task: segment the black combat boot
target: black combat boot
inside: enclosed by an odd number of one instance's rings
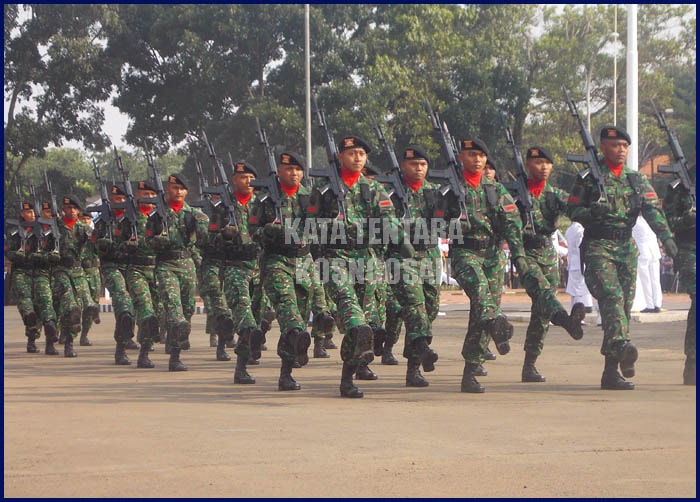
[[[73,338],[71,333],[66,333],[65,337],[64,352],[64,357],[77,357],[77,353],[73,351]]]
[[[408,359],[407,365],[406,378],[406,387],[425,387],[429,385],[429,383],[423,376],[420,371],[420,360],[416,359]]]
[[[58,355],[58,351],[56,349],[54,345],[58,340],[56,323],[54,320],[50,320],[44,323],[44,331],[46,340],[45,355]]]
[[[23,324],[27,327],[32,327],[36,325],[38,321],[38,317],[36,313],[33,311],[23,317]]]
[[[170,351],[169,367],[169,371],[173,372],[180,371],[186,371],[189,369],[181,362],[179,357],[181,350],[180,348],[171,348]]]
[[[100,307],[96,305],[92,305],[85,308],[83,312],[83,317],[91,320],[96,324],[101,324],[100,313]]]
[[[58,344],[63,345],[65,344],[66,340],[66,333],[62,330],[61,330],[58,341]]]
[[[495,360],[497,357],[496,355],[491,352],[489,347],[487,347],[486,350],[486,352],[484,356],[487,361]]]
[[[137,368],[154,368],[155,366],[153,362],[149,358],[150,347],[148,347],[148,344],[142,341],[137,362]]]
[[[638,358],[638,352],[635,346],[631,342],[627,342],[620,348],[619,355],[619,367],[623,377],[627,378],[631,378],[635,376],[635,371],[634,364]]]
[[[257,361],[261,358],[261,353],[263,349],[264,344],[266,340],[265,335],[261,329],[255,328],[251,328],[250,333],[249,344],[251,352],[251,358]]]
[[[343,362],[341,377],[340,394],[342,397],[357,398],[362,398],[364,394],[359,388],[354,385],[353,380],[353,375],[356,370],[356,366],[350,366],[347,362]]]
[[[114,358],[115,356],[115,365],[131,365],[131,362],[127,356],[126,351],[126,346],[125,342],[121,341],[117,341],[116,346],[115,353]]]
[[[555,312],[551,320],[552,324],[563,327],[574,340],[580,340],[583,336],[583,329],[581,324],[585,317],[586,311],[585,306],[580,302],[573,305],[570,315],[566,313],[566,311],[562,310]]]
[[[530,352],[526,352],[523,366],[522,371],[522,375],[521,382],[545,382],[546,378],[538,372],[535,366],[536,361],[538,356]]]
[[[140,348],[138,344],[131,338],[126,343],[126,344],[125,348],[128,350],[139,350]]]
[[[217,344],[216,353],[216,357],[217,361],[230,361],[231,359],[230,355],[225,351],[225,339],[223,335],[219,335]]]
[[[336,344],[332,341],[332,336],[334,335],[330,334],[332,335],[325,335],[324,348],[332,350],[332,349],[336,349],[338,348]]]
[[[79,341],[79,345],[82,346],[92,346],[92,342],[88,339],[87,334],[87,330],[85,324],[81,329],[81,333]]]
[[[280,373],[280,377],[278,383],[278,390],[283,391],[291,391],[300,390],[301,387],[295,380],[292,376],[292,362],[290,361],[282,360],[282,364]]]
[[[461,392],[468,393],[485,393],[485,388],[475,379],[475,371],[479,365],[471,363],[465,362],[465,366],[461,383]]]
[[[493,340],[496,345],[496,349],[500,355],[506,355],[510,350],[509,340],[512,338],[513,331],[513,327],[503,315],[486,322],[486,331]]]
[[[378,357],[382,355],[383,349],[387,334],[386,330],[380,327],[372,327],[373,333],[373,349],[374,355]]]
[[[383,349],[381,356],[381,364],[388,365],[398,365],[399,362],[392,353],[393,343],[389,341],[385,341]]]
[[[235,369],[234,374],[234,384],[255,384],[256,382],[255,378],[250,375],[246,370],[247,362],[247,358],[239,356],[237,356]]]
[[[330,358],[330,356],[327,352],[325,348],[325,337],[314,337],[314,345],[313,358]]]
[[[263,314],[262,318],[260,322],[260,327],[264,334],[271,329],[272,322],[275,320],[276,316],[274,310],[266,310]]]
[[[601,389],[606,390],[634,390],[634,383],[626,381],[617,370],[618,362],[617,358],[609,356],[605,356],[605,366],[601,381]]]
[[[209,341],[210,348],[211,347],[217,347],[218,343],[216,334],[210,334]]]
[[[309,333],[298,328],[291,328],[286,335],[288,344],[293,354],[296,356],[295,361],[302,367],[308,363],[308,351],[311,341],[310,335]]]
[[[356,380],[377,380],[378,376],[370,369],[366,363],[362,363],[358,365],[355,375]]]
[[[427,337],[419,337],[413,343],[414,349],[421,361],[424,371],[429,372],[434,371],[435,367],[434,363],[438,360],[438,354],[429,347]]]
[[[696,386],[696,365],[695,360],[686,359],[683,374],[683,384],[685,385]]]
[[[36,345],[35,341],[36,340],[32,338],[28,338],[26,349],[27,353],[36,353],[40,352]]]
[[[474,376],[487,376],[488,374],[487,370],[486,370],[482,364],[478,364],[474,371]]]

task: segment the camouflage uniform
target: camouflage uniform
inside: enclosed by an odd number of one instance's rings
[[[630,389],[635,387],[617,374],[618,362],[624,378],[634,376],[634,363],[637,358],[637,349],[630,343],[629,324],[632,303],[635,293],[636,269],[638,252],[632,236],[632,229],[640,212],[654,231],[664,242],[672,236],[654,189],[644,176],[624,166],[619,177],[611,173],[605,162],[601,163],[609,206],[598,213],[598,200],[600,195],[595,182],[587,169],[578,175],[572,188],[568,203],[568,214],[573,221],[578,221],[586,230],[580,247],[582,260],[585,266],[584,278],[589,291],[598,300],[604,335],[600,353],[607,358],[603,381],[607,375],[616,380],[612,387],[601,384],[603,388]]]
[[[125,278],[128,290],[131,297],[138,327],[137,340],[141,344],[137,367],[142,368],[152,368],[155,367],[147,355],[155,342],[159,340],[159,327],[165,324],[160,296],[157,286],[155,274],[155,252],[146,243],[146,227],[148,219],[140,210],[137,214],[137,228],[138,240],[136,249],[128,256]]]
[[[61,325],[61,335],[65,337],[64,356],[73,357],[77,354],[72,350],[73,344],[73,338],[79,334],[81,329],[81,316],[84,321],[86,317],[97,318],[99,311],[97,304],[92,300],[87,282],[81,264],[81,257],[82,251],[89,241],[89,227],[78,221],[75,222],[72,228],[67,226],[63,219],[57,221],[60,235],[60,262],[53,268],[52,287],[54,302]]]
[[[531,314],[524,345],[525,359],[522,374],[522,382],[543,382],[547,380],[535,369],[535,362],[542,352],[550,320],[556,325],[564,327],[574,339],[579,340],[583,335],[581,322],[585,316],[585,308],[583,304],[574,304],[571,317],[556,298],[559,280],[558,257],[550,236],[557,230],[556,223],[559,216],[566,214],[567,193],[545,182],[544,187],[538,195],[531,194],[532,205],[531,214],[535,229],[525,231],[523,237],[525,256],[529,269],[528,273],[521,277],[521,281],[532,301]],[[525,213],[519,200],[522,220],[525,221]],[[529,151],[536,151],[540,149],[534,148]]]
[[[294,222],[299,222],[302,229],[310,190],[300,184],[297,192],[291,196],[281,192],[282,224],[273,224],[276,218],[274,205],[270,199],[259,195],[253,203],[249,218],[249,231],[251,237],[262,245],[263,251],[261,273],[264,290],[274,308],[281,332],[277,348],[277,353],[281,359],[282,365],[278,389],[283,390],[297,390],[301,388],[291,376],[292,368],[296,359],[302,367],[308,363],[307,351],[310,344],[310,334],[305,331],[314,294],[312,277],[314,272],[309,252],[309,245],[301,239],[301,235],[291,236],[295,231],[290,225]]]
[[[465,360],[465,370],[461,389],[466,392],[483,392],[483,387],[473,378],[484,361],[490,335],[494,340],[500,354],[504,355],[510,351],[508,341],[512,336],[512,326],[503,314],[499,305],[499,296],[492,288],[490,278],[496,272],[491,268],[499,262],[492,257],[498,243],[505,239],[508,243],[513,260],[524,256],[520,217],[513,199],[500,183],[490,181],[482,176],[479,186],[473,187],[460,176],[460,183],[466,194],[466,203],[469,223],[459,220],[460,210],[453,191],[446,192],[445,220],[451,221],[451,234],[448,258],[451,262],[452,275],[470,299],[470,310],[468,326],[461,354]]]
[[[439,308],[439,290],[441,266],[441,255],[438,246],[438,236],[434,233],[437,228],[435,214],[443,214],[437,185],[425,180],[417,191],[405,186],[410,212],[410,220],[403,220],[404,230],[408,233],[415,252],[411,259],[403,259],[396,245],[390,245],[387,254],[388,279],[394,297],[401,308],[401,314],[406,330],[403,356],[408,360],[406,382],[408,386],[427,386],[428,383],[419,372],[421,357],[416,347],[420,339],[424,339],[429,346],[432,341],[432,323],[437,316]],[[401,202],[394,196],[394,201],[397,217],[402,213]],[[434,361],[423,362],[423,367],[426,372],[433,371]]]
[[[674,260],[674,269],[679,272],[679,280],[682,290],[690,295],[691,305],[688,314],[686,331],[684,343],[684,352],[686,356],[683,378],[686,385],[695,385],[696,377],[696,235],[695,212],[695,200],[678,180],[674,180],[667,189],[663,204],[664,210],[678,247],[678,253]],[[694,166],[690,174],[695,172]]]
[[[91,239],[83,250],[81,263],[83,268],[93,302],[99,306],[102,284],[100,270],[100,264],[96,248],[93,241]],[[84,317],[81,331],[80,346],[88,346],[93,344],[88,340],[87,335],[93,324],[93,319],[89,317]]]
[[[313,188],[309,210],[310,217],[317,218],[317,222],[330,221],[335,230],[326,232],[320,228],[318,235],[332,235],[338,230],[340,238],[336,241],[321,242],[320,253],[325,270],[320,274],[324,286],[337,308],[337,314],[345,331],[341,347],[341,357],[344,362],[341,384],[341,395],[352,397],[362,397],[363,393],[352,384],[352,376],[361,364],[373,361],[373,332],[364,308],[369,302],[374,303],[374,286],[381,269],[369,241],[369,218],[376,219],[397,232],[398,239],[403,240],[401,224],[395,216],[392,203],[385,189],[377,182],[360,175],[356,182],[348,188],[344,198],[346,213],[344,221],[336,220],[338,203],[331,191],[322,192],[319,186]]]
[[[183,371],[187,369],[179,360],[180,351],[190,348],[189,337],[191,329],[190,319],[195,310],[196,277],[195,264],[192,255],[196,242],[204,242],[208,234],[208,217],[199,210],[190,206],[186,201],[177,212],[168,205],[166,212],[167,234],[163,234],[164,226],[158,214],[154,212],[149,218],[146,227],[146,242],[156,253],[156,282],[161,293],[166,316],[167,342],[170,349],[169,371]]]

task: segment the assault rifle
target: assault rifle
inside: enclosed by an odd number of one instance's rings
[[[515,163],[516,171],[515,181],[503,183],[504,187],[510,191],[517,193],[518,202],[523,212],[524,226],[523,230],[529,232],[534,232],[534,223],[532,215],[533,200],[527,184],[527,175],[520,152],[515,143],[510,128],[504,124],[507,144],[511,147]]]
[[[43,173],[46,188],[48,193],[51,205],[51,218],[49,219],[37,218],[40,224],[47,225],[48,229],[47,231],[42,231],[41,240],[42,238],[42,247],[45,247],[49,236],[53,236],[54,242],[54,251],[60,251],[60,233],[58,227],[58,207],[56,197],[48,178],[47,172],[45,169]]]
[[[675,132],[668,127],[663,112],[657,110],[653,100],[651,102],[659,127],[667,133],[668,139],[668,143],[675,159],[675,163],[671,165],[658,166],[658,172],[673,174],[680,179],[682,185],[688,192],[692,201],[692,206],[691,210],[695,211],[696,206],[695,201],[696,196],[695,185],[690,179],[687,159],[685,157]]]
[[[267,191],[260,194],[260,200],[261,202],[268,198],[272,201],[275,209],[275,220],[273,223],[282,223],[282,200],[276,161],[273,149],[268,142],[266,132],[261,126],[258,117],[255,117],[259,144],[263,146],[265,153],[266,161],[268,165],[269,173],[268,177],[260,180],[252,180],[251,186],[259,188],[263,188]]]
[[[216,155],[213,145],[209,142],[205,132],[203,131],[203,138],[208,150],[209,155],[214,161],[215,174],[219,181],[215,187],[206,187],[204,193],[211,195],[219,195],[221,200],[228,214],[228,222],[227,226],[233,227],[237,227],[235,211],[235,205],[233,201],[229,182],[224,169],[223,165]]]
[[[20,238],[20,250],[25,250],[27,240],[35,230],[37,222],[29,222],[21,221],[18,219],[7,219],[6,223],[10,226],[16,227],[16,231],[11,232],[12,235],[19,234]],[[19,210],[22,211],[21,181],[18,175],[15,180],[15,189],[18,201]],[[30,226],[29,230],[26,229]]]
[[[370,119],[376,135],[381,147],[387,152],[391,163],[391,172],[387,174],[375,176],[375,181],[388,184],[392,187],[389,192],[389,196],[396,195],[400,202],[403,213],[403,219],[407,220],[411,219],[410,207],[406,190],[404,184],[405,180],[395,153],[394,146],[389,144],[382,130],[376,121],[374,116],[371,113]]]
[[[457,148],[445,122],[440,119],[438,112],[434,112],[427,98],[425,101],[425,107],[432,124],[434,137],[441,147],[442,154],[448,165],[447,169],[432,171],[430,175],[431,179],[447,181],[440,189],[440,193],[444,196],[452,189],[458,201],[460,213],[459,220],[469,223],[466,204],[466,195],[460,179],[462,175],[463,166],[457,158]]]
[[[319,169],[311,169],[308,176],[326,178],[329,182],[319,190],[323,195],[330,189],[338,203],[338,213],[335,220],[346,220],[345,195],[347,190],[340,176],[340,170],[341,166],[338,156],[338,150],[332,132],[328,127],[324,113],[318,106],[317,97],[313,94],[313,102],[314,110],[317,115],[319,126],[324,131],[328,164],[327,168]]]
[[[109,199],[109,194],[106,185],[101,176],[99,168],[94,158],[93,159],[93,170],[100,189],[101,204],[95,207],[93,211],[101,213],[97,220],[97,222],[101,221],[105,224],[107,232],[107,237],[112,241],[114,237],[113,230],[113,222],[115,221],[115,217],[113,205]]]
[[[211,217],[211,207],[213,204],[207,190],[209,189],[208,181],[203,171],[201,162],[198,159],[196,155],[194,155],[195,166],[198,176],[198,181],[201,200],[191,202],[190,205],[201,209],[208,217]]]
[[[114,146],[114,151],[117,168],[121,174],[124,185],[124,189],[127,199],[124,208],[125,211],[124,216],[128,221],[131,227],[131,231],[129,240],[133,242],[137,242],[137,211],[138,213],[137,203],[134,196],[130,180],[128,171],[124,168],[121,157],[118,154],[116,146]]]
[[[564,89],[565,97],[568,107],[573,117],[577,119],[579,125],[580,133],[586,152],[584,155],[567,155],[567,160],[571,162],[585,164],[590,173],[594,182],[596,183],[599,194],[598,202],[607,203],[608,201],[605,185],[597,149],[589,132],[583,120],[579,114],[576,105],[572,100],[567,89]]]
[[[155,160],[145,144],[144,145],[144,149],[148,167],[152,168],[153,174],[153,179],[157,194],[156,197],[139,199],[140,203],[152,204],[156,205],[154,211],[160,218],[162,226],[161,236],[168,236],[167,215],[167,199],[160,174],[155,162]]]

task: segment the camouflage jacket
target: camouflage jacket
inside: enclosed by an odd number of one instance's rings
[[[680,249],[690,249],[695,250],[696,246],[696,227],[695,223],[689,225],[684,215],[690,212],[693,205],[693,201],[688,190],[686,190],[678,179],[676,179],[668,185],[663,202],[663,208],[670,228],[673,232],[677,244]]]
[[[437,218],[436,213],[441,214],[440,196],[437,184],[425,180],[418,190],[414,192],[410,187],[404,186],[407,195],[410,214],[410,220],[403,219],[404,211],[400,199],[392,192],[391,199],[394,205],[396,217],[400,219],[404,229],[416,251],[420,251],[437,248],[439,241],[438,230],[440,226],[435,224]],[[390,246],[389,252],[395,252],[397,246]]]
[[[554,247],[551,238],[552,234],[557,230],[556,223],[559,217],[566,214],[567,209],[568,193],[545,182],[544,188],[539,196],[532,195],[532,205],[531,214],[534,225],[534,235],[523,234],[523,243],[526,249],[540,248],[545,246],[550,247]],[[524,228],[526,216],[520,201],[516,199],[516,204],[520,210],[521,220]]]
[[[607,196],[611,210],[601,217],[594,217],[591,213],[591,205],[599,199],[597,185],[592,179],[588,170],[582,171],[576,178],[569,197],[567,211],[570,218],[582,224],[585,229],[584,239],[598,235],[603,236],[598,238],[617,240],[630,238],[632,229],[640,212],[659,238],[663,241],[671,237],[671,233],[657,195],[647,178],[643,175],[624,166],[619,179],[610,172],[605,163],[601,161]]]
[[[168,206],[166,215],[168,235],[162,235],[163,223],[156,212],[146,221],[145,238],[146,244],[152,248],[157,255],[166,259],[170,256],[184,257],[187,253],[191,256],[195,249],[195,245],[202,245],[208,238],[208,218],[201,210],[192,207],[186,201],[177,213]]]
[[[253,241],[249,233],[249,217],[256,198],[254,195],[246,206],[242,205],[234,195],[233,199],[237,226],[239,235],[232,239],[225,238],[220,230],[227,225],[229,217],[226,208],[221,204],[211,208],[211,214],[209,220],[209,235],[205,244],[200,247],[203,257],[233,261],[257,259],[261,249],[258,243]]]
[[[90,227],[77,220],[71,229],[65,224],[62,218],[58,218],[58,228],[61,240],[60,251],[61,261],[58,267],[64,267],[68,268],[77,267],[81,267],[81,260],[84,247],[88,244],[90,237]]]

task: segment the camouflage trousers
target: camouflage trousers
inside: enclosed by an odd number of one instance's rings
[[[250,288],[251,308],[257,325],[260,325],[263,315],[268,311],[275,311],[264,289],[259,269],[256,268],[255,272],[253,274],[253,278],[250,284]]]
[[[492,269],[498,265],[498,260],[486,260],[487,251],[474,251],[451,246],[448,258],[451,262],[452,275],[470,300],[470,308],[468,326],[461,353],[466,362],[473,364],[480,364],[484,362],[484,357],[490,338],[484,328],[486,322],[503,315],[493,290],[490,279],[494,274],[503,272]]]
[[[684,352],[688,361],[694,364],[696,360],[696,250],[694,245],[687,248],[681,243],[679,252],[674,261],[674,267],[679,273],[679,279],[680,285],[683,291],[689,294],[691,301],[691,305],[688,312],[686,332],[684,342]]]
[[[158,327],[164,325],[163,308],[160,304],[160,298],[156,283],[154,265],[135,265],[131,264],[127,266],[125,278],[128,290],[132,300],[138,326],[137,341],[149,349],[158,338]]]
[[[100,271],[100,267],[88,267],[83,269],[85,274],[86,279],[92,300],[95,304],[99,305],[102,285]],[[91,328],[93,324],[93,319],[88,317],[83,319],[82,329],[84,333],[87,333]]]
[[[128,313],[135,318],[134,306],[131,296],[127,287],[126,272],[127,274],[127,265],[104,260],[102,262],[102,270],[104,278],[104,286],[109,291],[112,302],[112,309],[116,320],[124,313]]]
[[[337,313],[345,332],[340,351],[341,359],[352,366],[358,365],[363,360],[359,357],[360,351],[356,338],[351,332],[352,328],[364,325],[369,325],[372,318],[372,311],[376,317],[375,290],[379,275],[384,270],[371,251],[359,250],[354,251],[330,253],[324,263],[320,276],[325,289],[337,307]]]
[[[311,303],[311,311],[313,318],[311,334],[312,338],[325,338],[326,333],[321,328],[318,322],[317,322],[321,315],[325,315],[332,316],[331,312],[326,301],[326,294],[323,285],[316,274],[313,274],[312,278],[312,285],[313,295]]]
[[[217,260],[207,257],[203,257],[201,267],[201,280],[199,284],[199,293],[203,300],[207,316],[205,333],[220,335],[218,327],[217,320],[220,316],[231,317],[231,311],[228,307],[222,283],[226,268],[221,260]]]
[[[439,305],[440,255],[437,249],[416,252],[412,259],[403,259],[398,255],[392,254],[387,262],[389,284],[396,300],[401,307],[401,314],[406,330],[403,356],[408,359],[417,360],[418,356],[413,347],[413,343],[417,338],[426,337],[429,345],[432,341],[432,322],[437,316]]]
[[[180,258],[157,262],[155,269],[156,283],[162,296],[168,335],[168,343],[172,349],[188,349],[189,344],[190,320],[195,311],[196,273],[193,258]]]
[[[634,240],[631,238],[625,241],[599,240],[583,241],[581,245],[582,260],[585,265],[584,277],[586,285],[594,298],[598,301],[604,336],[600,354],[617,358],[621,346],[629,340],[629,324],[632,303],[635,295],[637,261],[638,253]]]
[[[97,306],[93,301],[90,295],[89,288],[82,267],[79,266],[75,267],[56,267],[53,272],[52,285],[53,297],[54,305],[57,306],[57,314],[60,320],[61,325],[68,333],[73,338],[80,333],[82,314],[88,306]]]
[[[253,313],[251,295],[251,284],[257,271],[255,262],[247,260],[235,261],[233,265],[225,267],[223,273],[223,287],[225,298],[230,310],[234,326],[234,331],[239,334],[246,329],[256,329],[260,326]],[[240,337],[234,351],[237,355],[247,359],[251,358],[250,340]]]
[[[391,288],[385,284],[386,293],[385,310],[386,314],[385,327],[388,345],[394,345],[398,342],[403,325],[403,320],[401,316],[401,306],[397,300]]]
[[[10,288],[14,291],[18,301],[18,309],[22,318],[32,313],[37,313],[37,322],[32,326],[25,326],[25,335],[28,339],[33,340],[40,339],[42,324],[51,320],[56,321],[56,314],[53,308],[49,269],[36,268],[32,270],[16,268],[12,272]]]
[[[520,279],[532,301],[530,321],[527,328],[524,346],[524,351],[537,356],[541,354],[544,344],[544,339],[548,331],[549,322],[556,311],[567,311],[556,298],[557,287],[559,282],[558,259],[555,251],[551,246],[528,250],[525,257],[529,267],[529,273]]]
[[[276,352],[283,361],[294,361],[296,356],[286,336],[291,329],[298,329],[303,332],[306,328],[310,313],[311,303],[313,299],[313,262],[308,254],[306,257],[292,258],[267,253],[263,261],[262,274],[263,285],[266,294],[274,308],[281,332]]]

